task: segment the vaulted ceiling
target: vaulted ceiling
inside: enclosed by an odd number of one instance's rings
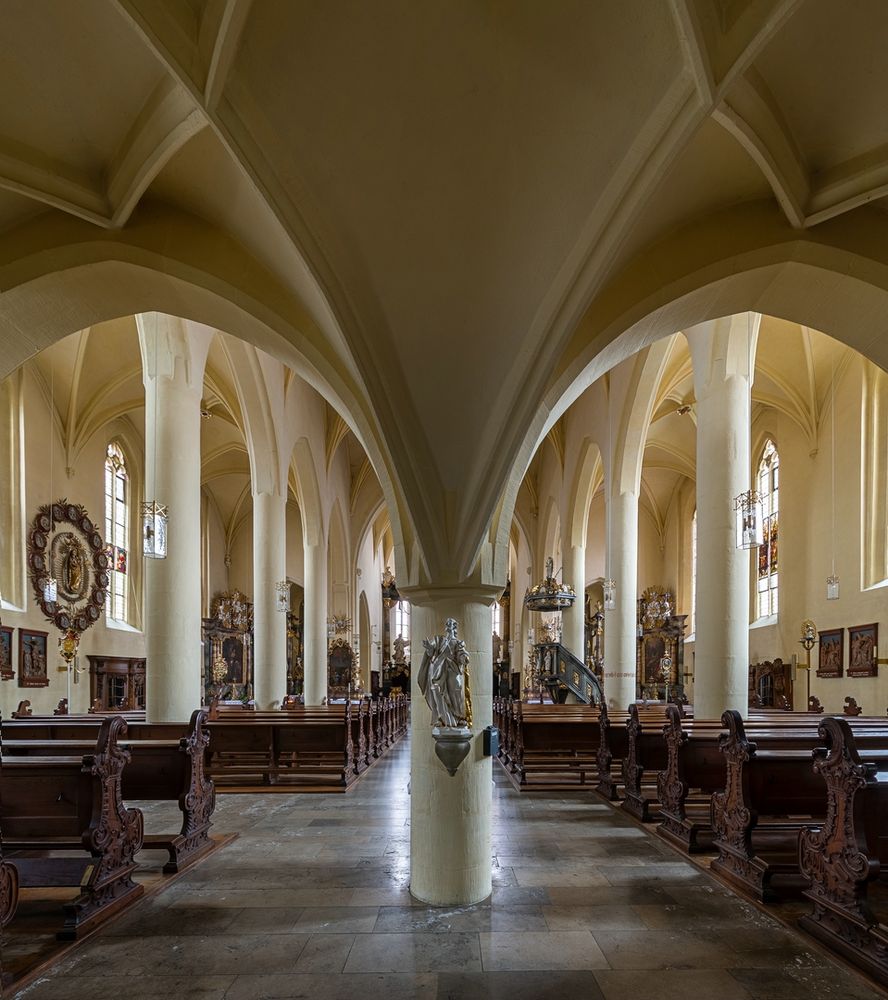
[[[668,266],[678,266],[691,244],[674,238],[708,218],[714,256],[723,242],[782,242],[791,248],[839,243],[853,252],[853,233],[865,231],[869,256],[884,255],[888,230],[880,199],[888,192],[887,5],[881,0],[626,0],[616,3],[457,0],[443,4],[304,0],[5,0],[0,48],[0,288],[0,375],[65,324],[83,287],[72,281],[27,308],[15,289],[62,264],[46,259],[47,246],[79,263],[116,255],[183,281],[199,267],[227,282],[236,306],[276,333],[263,347],[305,359],[320,387],[361,437],[398,511],[399,541],[414,533],[426,575],[457,579],[469,571],[509,479],[546,421],[539,402],[584,348],[596,352],[609,292],[619,282],[657,287],[660,267],[650,249],[671,239]],[[873,308],[857,330],[875,361],[888,362]],[[108,302],[128,289],[134,310],[153,304],[136,276],[108,290]],[[175,287],[183,314],[199,308]]]

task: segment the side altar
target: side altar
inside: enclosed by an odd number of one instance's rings
[[[638,601],[637,632],[637,697],[657,701],[684,699],[684,642],[688,616],[674,614],[674,599],[671,593],[663,587],[653,586],[646,589]]]
[[[202,620],[203,659],[202,678],[205,705],[218,696],[221,704],[249,702],[253,696],[253,606],[239,590],[219,594],[214,598],[210,617]]]

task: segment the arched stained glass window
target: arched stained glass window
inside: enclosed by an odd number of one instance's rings
[[[129,525],[129,485],[124,456],[118,444],[112,442],[107,449],[105,464],[105,535],[110,571],[110,582],[106,612],[107,618],[119,621],[127,621],[128,529]]]
[[[757,489],[762,499],[763,523],[763,542],[759,547],[757,577],[757,605],[758,619],[778,614],[778,527],[779,505],[779,455],[774,442],[769,439],[765,444],[757,475]]]

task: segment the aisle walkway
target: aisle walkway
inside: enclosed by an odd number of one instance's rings
[[[238,840],[74,952],[46,977],[18,995],[33,1000],[289,1000],[395,1000],[449,998],[660,1000],[691,997],[695,1000],[861,999],[880,995],[753,907],[744,904],[594,796],[518,796],[496,768],[493,901],[476,907],[435,909],[413,904],[409,894],[409,744],[405,740],[347,796],[220,795],[216,829],[240,833]]]

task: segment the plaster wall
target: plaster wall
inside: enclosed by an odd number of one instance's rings
[[[107,445],[112,436],[107,425],[91,436],[79,454],[75,469],[66,472],[61,442],[56,429],[52,430],[52,481],[50,485],[50,423],[49,406],[32,371],[27,365],[23,371],[22,402],[24,413],[25,520],[28,528],[39,505],[63,497],[83,505],[104,535],[104,463]],[[17,677],[0,683],[0,711],[6,718],[24,698],[30,700],[33,713],[51,713],[60,699],[69,696],[67,673],[58,669],[63,663],[57,651],[58,631],[43,616],[36,604],[30,580],[26,580],[24,607],[2,609],[2,624],[13,628],[13,662]],[[87,654],[145,656],[145,640],[142,631],[109,626],[103,617],[82,635],[77,662],[84,671],[70,687],[70,709],[85,713],[89,706],[89,679]],[[21,628],[48,631],[48,688],[19,688],[18,683],[18,648]],[[26,540],[22,538],[15,541],[14,559],[24,560]],[[139,571],[141,560],[131,559],[131,567]],[[6,581],[0,579],[0,592],[7,593]]]

